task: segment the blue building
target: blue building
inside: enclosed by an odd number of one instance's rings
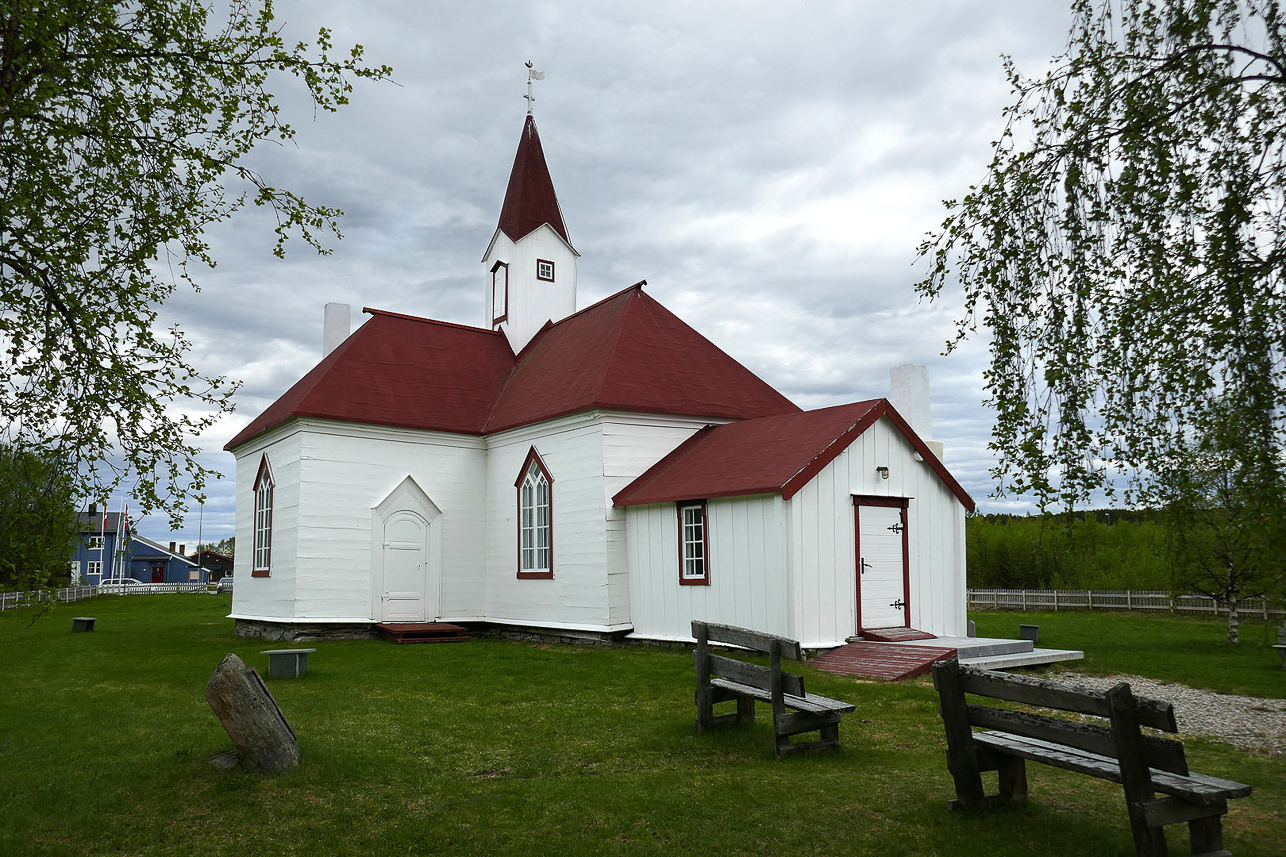
[[[88,512],[78,515],[78,535],[74,544],[70,568],[71,580],[95,585],[112,576],[132,578],[143,583],[173,583],[204,582],[196,559],[185,556],[185,546],[171,541],[168,547],[130,531],[122,513],[98,511],[97,506],[91,505]]]

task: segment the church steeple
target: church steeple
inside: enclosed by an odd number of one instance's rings
[[[542,146],[533,116],[529,114],[526,119],[511,172],[499,220],[498,227],[512,241],[520,240],[546,222],[571,246],[544,156]]]
[[[547,321],[557,321],[575,312],[576,258],[579,254],[570,243],[533,117],[528,113],[513,164],[496,231],[482,260],[486,274],[486,321],[490,328],[503,330],[517,353]]]

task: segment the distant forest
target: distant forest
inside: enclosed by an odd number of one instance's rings
[[[982,589],[1109,589],[1168,590],[1172,584],[1166,557],[1164,529],[1153,512],[1109,509],[1038,516],[997,515],[976,515],[966,519],[968,587]]]

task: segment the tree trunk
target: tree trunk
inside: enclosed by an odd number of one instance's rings
[[[1238,608],[1239,600],[1235,597],[1227,599],[1228,620],[1227,639],[1230,644],[1237,644],[1239,641],[1239,619]]]
[[[208,702],[234,743],[239,764],[248,771],[265,774],[276,774],[298,767],[299,755],[294,732],[257,671],[245,664],[233,653],[225,657],[208,682],[205,693]]]

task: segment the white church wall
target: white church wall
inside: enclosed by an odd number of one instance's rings
[[[604,501],[603,450],[602,430],[596,414],[580,414],[488,436],[486,572],[487,584],[487,620],[501,623],[605,631],[619,629],[611,623],[606,575],[606,521]],[[553,577],[549,579],[518,579],[518,511],[516,481],[525,459],[534,445],[552,478],[552,513]]]
[[[628,541],[625,509],[612,507],[612,498],[658,461],[711,421],[706,419],[605,411],[600,418],[602,429],[604,506],[606,518],[606,567],[610,621],[614,626],[632,622],[630,602]]]
[[[297,615],[307,618],[362,621],[373,618],[371,596],[372,511],[409,475],[443,514],[432,523],[439,528],[441,551],[437,579],[429,582],[434,591],[426,593],[434,618],[447,613],[477,613],[485,602],[485,584],[478,571],[482,565],[483,503],[478,487],[485,475],[485,447],[480,438],[464,435],[308,420],[302,448],[305,501],[300,514],[301,551],[299,558],[300,595]]]
[[[236,454],[236,495],[235,536],[242,548],[234,557],[234,587],[232,618],[283,620],[293,619],[297,589],[295,556],[298,545],[300,446],[301,440],[297,425],[290,425],[269,432],[238,448]],[[268,577],[253,577],[255,484],[262,461],[266,455],[274,482],[270,572]]]
[[[857,597],[853,494],[909,498],[908,515],[910,582],[909,594],[911,627],[941,635],[964,635],[965,627],[964,507],[925,462],[915,460],[913,447],[887,419],[880,419],[788,501],[791,532],[791,563],[795,634],[806,645],[837,645],[856,632],[856,605]],[[876,467],[889,467],[889,479],[880,478]]]
[[[790,605],[786,571],[787,541],[785,506],[779,494],[710,499],[707,503],[710,585],[680,585],[679,576],[678,518],[675,503],[635,506],[625,509],[630,573],[630,603],[635,636],[650,639],[691,641],[691,621],[695,619],[730,624],[783,635],[790,634]]]

